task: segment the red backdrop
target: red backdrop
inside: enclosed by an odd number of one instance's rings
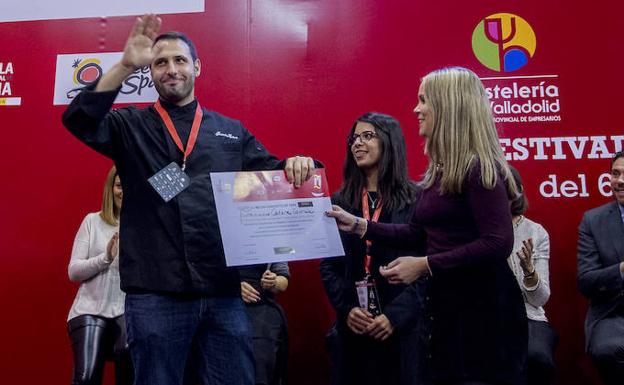
[[[408,144],[410,173],[416,180],[424,168],[425,160],[414,114],[419,78],[431,70],[448,65],[467,66],[482,76],[487,87],[510,85],[515,81],[499,77],[556,75],[550,78],[521,78],[517,83],[539,85],[540,80],[557,87],[560,121],[499,123],[502,138],[522,138],[515,150],[507,146],[508,153],[520,158],[511,162],[522,172],[531,206],[528,216],[544,225],[551,235],[551,298],[546,310],[561,339],[557,354],[558,384],[596,384],[595,375],[583,352],[583,321],[587,304],[576,288],[576,252],[577,226],[584,211],[612,199],[600,193],[598,179],[608,168],[608,159],[592,159],[598,152],[603,135],[607,152],[613,152],[622,133],[616,118],[620,103],[619,87],[623,82],[620,21],[621,5],[613,0],[607,5],[554,1],[429,2],[408,0],[317,0],[207,0],[204,13],[165,15],[163,30],[183,30],[195,40],[204,67],[195,87],[202,105],[239,119],[276,155],[311,154],[325,163],[330,184],[335,190],[340,184],[346,134],[355,118],[370,109],[393,114],[402,122]],[[0,119],[5,145],[1,243],[0,268],[0,342],[0,382],[7,384],[63,384],[69,382],[72,362],[64,321],[78,286],[68,281],[66,271],[74,235],[85,213],[99,209],[102,183],[111,162],[78,142],[61,126],[60,117],[65,107],[53,105],[57,54],[121,51],[134,17],[113,17],[0,23]],[[294,384],[326,384],[328,367],[323,338],[334,317],[321,287],[316,261],[293,263],[291,286],[281,299],[288,315],[291,339],[291,379]],[[533,28],[537,48],[525,67],[508,73],[488,69],[474,56],[471,38],[480,20],[499,11],[520,16]],[[564,180],[585,181],[587,193],[574,197],[544,197],[539,186],[553,174],[560,186]],[[540,156],[536,145],[524,152],[516,149],[532,139],[550,143]],[[2,106],[2,97],[22,97],[20,106]],[[578,146],[590,136],[583,150]],[[555,142],[563,143],[558,154]],[[572,196],[570,183],[564,186]]]

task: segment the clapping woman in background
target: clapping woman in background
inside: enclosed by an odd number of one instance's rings
[[[114,166],[109,172],[104,185],[102,205],[101,211],[87,214],[76,235],[68,268],[69,280],[81,283],[68,316],[67,327],[72,346],[74,361],[72,385],[98,385],[102,383],[104,365],[106,360],[113,359],[115,363],[115,377],[117,385],[131,385],[133,381],[133,370],[126,340],[124,313],[124,294],[120,288],[118,251],[119,243],[119,224],[123,193],[119,177]]]
[[[548,234],[544,227],[524,216],[528,206],[521,177],[518,171],[510,166],[515,182],[521,192],[511,204],[511,212],[513,220],[514,246],[508,261],[515,275],[523,295],[528,321],[528,385],[548,385],[552,383],[554,375],[554,352],[558,339],[556,332],[550,325],[543,307],[550,297],[549,273],[550,242]]]

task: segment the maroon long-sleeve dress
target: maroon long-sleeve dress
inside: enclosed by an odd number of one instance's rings
[[[494,189],[487,189],[482,184],[479,164],[475,162],[463,185],[462,193],[439,195],[439,179],[431,188],[425,189],[408,225],[369,223],[366,237],[375,240],[410,244],[421,228],[427,233],[427,255],[432,274],[427,295],[427,317],[430,323],[428,372],[434,381],[478,380],[491,383],[517,385],[524,384],[527,347],[527,321],[521,292],[506,260],[513,248],[513,229],[505,183],[500,175]]]

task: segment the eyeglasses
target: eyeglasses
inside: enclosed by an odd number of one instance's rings
[[[358,139],[363,143],[367,143],[378,136],[379,135],[372,131],[365,131],[359,134],[353,134],[348,140],[348,144],[349,146],[353,146],[356,142]]]

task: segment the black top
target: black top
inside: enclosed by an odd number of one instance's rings
[[[153,106],[143,109],[132,107],[110,110],[118,91],[94,92],[94,84],[77,96],[63,114],[63,123],[78,139],[115,162],[123,186],[124,194],[120,225],[120,273],[122,290],[133,293],[151,292],[221,296],[240,296],[240,280],[236,268],[226,268],[209,172],[272,169],[282,168],[282,163],[268,152],[240,122],[205,109],[195,147],[187,160],[186,172],[192,180],[189,187],[166,204],[148,182],[149,178],[174,160],[181,166],[183,154],[176,146],[160,117]],[[180,108],[163,101],[163,106],[169,113],[184,144],[188,137],[196,106],[196,101]]]
[[[386,265],[398,257],[408,255],[424,255],[425,238],[423,233],[419,241],[415,242],[411,248],[402,248],[396,244],[379,241],[373,242],[370,250],[371,260],[370,272],[375,280],[383,313],[398,330],[413,327],[421,316],[419,309],[423,307],[422,288],[422,280],[410,285],[397,285],[389,284],[386,278],[382,277],[378,270],[380,266]],[[364,264],[366,252],[366,242],[354,234],[340,233],[346,256],[323,259],[320,265],[321,275],[327,295],[337,314],[338,325],[346,330],[346,318],[353,307],[359,306],[355,285],[355,282],[361,280],[365,274]],[[400,210],[387,211],[382,209],[379,223],[406,223],[409,219],[413,207],[409,205]],[[337,193],[332,198],[333,202],[353,214],[362,217],[362,208],[351,208],[347,202],[341,202]]]

